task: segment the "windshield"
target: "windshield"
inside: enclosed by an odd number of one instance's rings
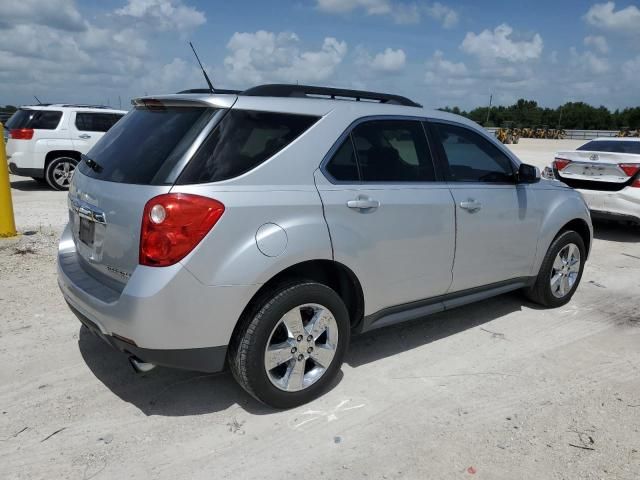
[[[173,183],[173,169],[217,110],[211,108],[187,106],[189,107],[169,107],[155,108],[137,107],[115,124],[96,144],[88,153],[79,168],[84,175],[102,180],[121,183],[152,185],[164,185]]]
[[[587,151],[608,152],[617,153],[636,154],[640,154],[640,141],[603,140],[594,140],[596,141],[591,141],[577,149],[580,151]]]

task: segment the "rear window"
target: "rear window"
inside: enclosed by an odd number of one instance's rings
[[[617,141],[598,140],[594,141],[591,141],[577,149],[581,151],[593,151],[619,153],[634,154],[640,154],[640,141]]]
[[[175,180],[175,167],[203,128],[212,117],[216,110],[202,107],[170,107],[156,108],[136,107],[106,133],[88,153],[88,157],[100,166],[92,169],[84,160],[80,165],[80,171],[85,175],[102,180],[123,183],[154,185],[172,184]]]
[[[107,132],[123,115],[108,113],[99,113],[77,112],[75,122],[76,127],[79,131],[102,132]]]
[[[205,141],[178,179],[179,184],[207,183],[225,180],[238,176],[256,167],[286,147],[318,120],[318,117],[304,115],[238,110],[230,110]]]
[[[42,110],[18,109],[6,123],[6,129],[13,129],[28,128],[35,129],[52,130],[56,129],[62,116],[62,111]]]

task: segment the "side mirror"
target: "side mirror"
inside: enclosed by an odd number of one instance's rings
[[[518,174],[518,183],[530,184],[539,182],[541,178],[541,174],[539,169],[534,166],[522,163],[519,167]]]

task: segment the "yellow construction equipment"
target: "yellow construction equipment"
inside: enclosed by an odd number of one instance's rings
[[[0,237],[11,237],[17,234],[15,226],[9,176],[4,139],[4,127],[0,122]]]
[[[616,134],[616,137],[640,137],[640,129],[632,130],[630,128],[626,127],[622,129]]]

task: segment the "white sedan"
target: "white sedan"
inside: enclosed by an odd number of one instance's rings
[[[563,151],[556,153],[552,167],[547,167],[545,176],[555,178],[580,191],[589,207],[593,218],[603,218],[626,221],[640,224],[640,138],[597,138],[586,143],[574,151]]]

